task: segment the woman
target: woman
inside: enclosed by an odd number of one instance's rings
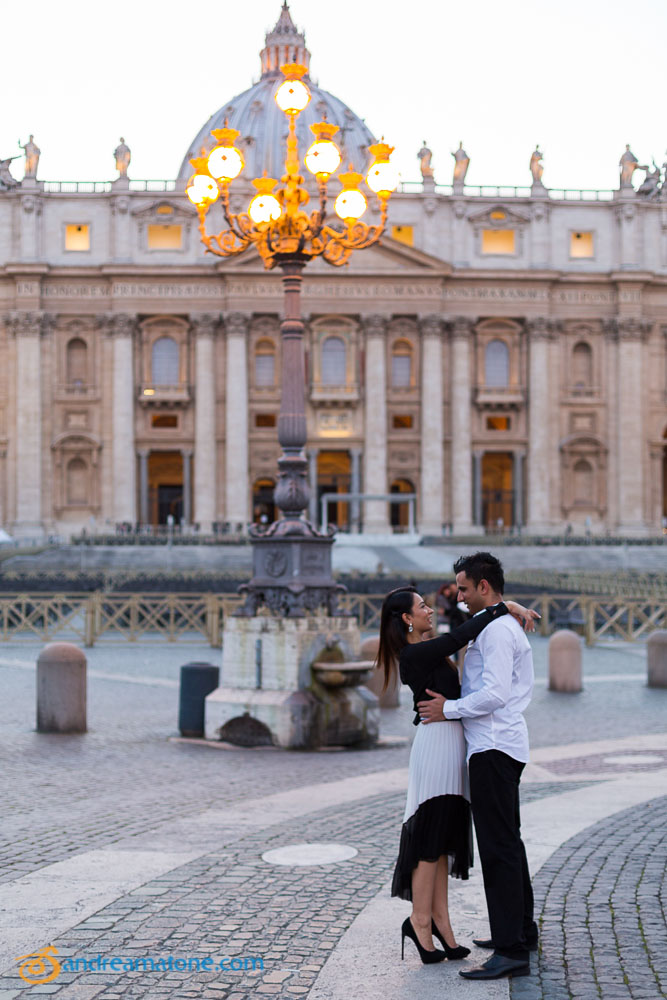
[[[466,880],[472,860],[472,832],[464,737],[461,721],[448,721],[428,726],[420,725],[418,712],[413,723],[418,726],[410,756],[408,792],[399,852],[392,885],[392,895],[413,901],[412,915],[402,924],[402,958],[405,936],[414,941],[423,964],[464,958],[471,950],[456,944],[448,913],[448,873]],[[459,676],[455,665],[447,657],[477,637],[490,622],[510,612],[527,626],[534,613],[513,602],[501,603],[473,617],[449,633],[427,642],[421,642],[432,629],[433,612],[412,586],[391,591],[383,603],[377,664],[384,670],[385,689],[392,680],[398,660],[401,681],[413,690],[415,711],[418,700],[427,700],[426,688],[454,699],[460,696]],[[433,945],[433,935],[442,943],[444,951],[436,950]]]

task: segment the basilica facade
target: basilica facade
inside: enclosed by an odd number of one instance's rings
[[[379,244],[358,254],[341,270],[316,260],[306,268],[302,301],[307,330],[307,418],[312,520],[333,522],[343,530],[384,533],[408,528],[408,505],[374,500],[336,501],[335,494],[403,494],[416,496],[416,525],[421,534],[472,533],[491,528],[537,534],[570,531],[638,536],[662,533],[667,510],[667,184],[639,193],[622,175],[617,191],[553,191],[544,186],[536,168],[526,188],[470,188],[458,174],[450,184],[436,184],[427,150],[422,152],[422,183],[404,186],[392,197],[387,232]],[[119,176],[106,184],[39,180],[36,151],[22,183],[0,174],[0,525],[14,535],[127,529],[175,521],[205,532],[243,530],[249,521],[273,519],[281,363],[282,281],[252,251],[229,261],[203,254],[196,213],[184,194],[189,158],[213,143],[209,133],[226,119],[241,132],[249,177],[280,172],[284,120],[273,101],[282,61],[310,61],[304,40],[285,7],[261,54],[261,77],[253,87],[224,105],[192,140],[177,180],[133,181],[129,147],[116,150]],[[364,123],[337,98],[309,82],[314,97],[299,123],[302,154],[308,125],[324,116],[340,126],[346,161],[363,170],[373,138]],[[250,184],[238,180],[235,210],[249,201]]]

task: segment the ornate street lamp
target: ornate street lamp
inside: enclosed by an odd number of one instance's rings
[[[310,496],[306,475],[305,369],[300,301],[303,267],[318,255],[333,266],[345,265],[354,250],[367,248],[378,241],[386,224],[388,201],[398,182],[398,175],[389,158],[394,149],[382,141],[368,147],[373,159],[366,176],[366,184],[378,197],[381,222],[372,226],[361,221],[368,202],[360,187],[363,177],[351,168],[338,176],[342,188],[333,205],[340,222],[333,226],[327,222],[328,183],[341,164],[341,154],[334,140],[338,127],[324,120],[310,127],[315,139],[304,156],[305,167],[317,178],[320,205],[308,214],[304,209],[310,198],[301,172],[295,121],[312,98],[304,79],[308,68],[295,62],[280,67],[284,78],[274,98],[289,120],[285,172],[280,182],[266,176],[252,180],[256,192],[244,214],[233,214],[230,205],[230,185],[244,171],[244,156],[234,144],[240,133],[227,127],[211,132],[218,143],[208,155],[190,161],[196,172],[186,184],[186,193],[197,209],[202,242],[208,251],[222,257],[234,256],[255,245],[267,270],[279,266],[283,273],[284,319],[281,325],[282,353],[282,394],[277,436],[282,449],[274,501],[284,516],[266,529],[252,525],[254,576],[246,590],[245,614],[253,615],[263,603],[273,610],[297,617],[324,604],[333,615],[337,588],[331,575],[331,548],[333,531],[323,536],[302,517]],[[207,212],[219,197],[228,228],[212,236],[206,232]]]

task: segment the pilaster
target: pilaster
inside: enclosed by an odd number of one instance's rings
[[[216,518],[217,449],[216,444],[215,338],[220,318],[215,314],[198,314],[191,317],[191,326],[195,339],[195,380],[196,390],[194,420],[194,519],[200,526],[200,530],[207,533],[212,531],[213,522]]]
[[[365,441],[364,464],[364,492],[387,493],[387,469],[386,342],[387,320],[378,314],[363,319],[365,338]],[[388,504],[383,501],[365,501],[364,531],[369,533],[389,534]]]
[[[443,325],[441,317],[437,315],[429,315],[420,320],[422,366],[421,379],[421,484],[419,532],[425,535],[438,535],[442,534],[443,512],[444,466],[443,373],[443,349],[442,345]]]
[[[113,494],[113,517],[116,522],[127,522],[133,525],[136,521],[136,465],[134,420],[135,408],[134,341],[137,326],[136,317],[129,314],[119,313],[110,315],[108,329],[113,340],[112,409],[113,440],[112,444]]]
[[[550,471],[550,456],[553,445],[551,440],[554,420],[550,405],[549,346],[555,337],[555,327],[551,321],[543,317],[537,317],[526,322],[529,342],[528,427],[528,497],[527,528],[530,533],[538,534],[550,531],[552,527],[551,506],[552,487]]]
[[[245,525],[250,519],[248,421],[248,371],[247,348],[248,317],[236,311],[225,316],[226,344],[226,359],[225,480],[225,518],[234,525]]]

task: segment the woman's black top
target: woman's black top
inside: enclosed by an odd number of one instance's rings
[[[507,614],[508,610],[504,603],[500,603],[477,614],[450,632],[432,639],[406,645],[400,653],[399,664],[400,680],[412,689],[414,697],[414,706],[416,714],[413,724],[418,725],[420,721],[417,705],[420,701],[430,700],[430,696],[426,694],[426,688],[443,695],[447,699],[456,699],[460,697],[460,685],[458,673],[443,661],[478,636],[486,626],[497,618]]]

